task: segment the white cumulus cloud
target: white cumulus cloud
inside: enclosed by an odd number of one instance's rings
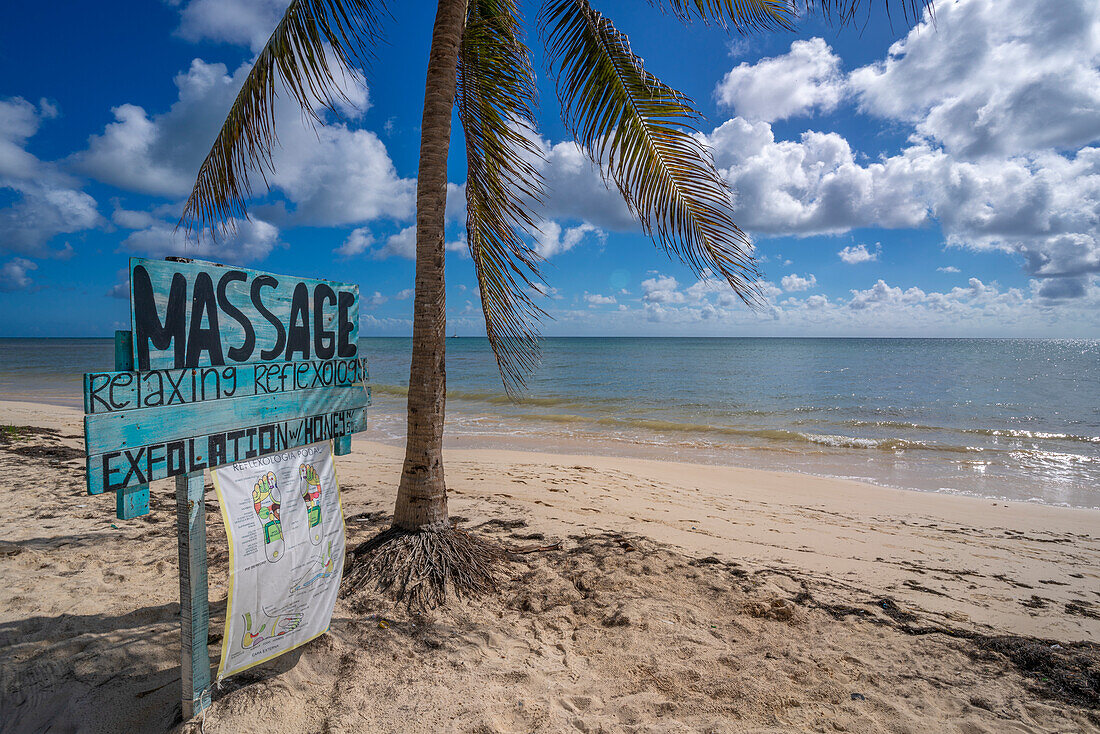
[[[538,223],[538,232],[535,237],[533,249],[542,257],[547,259],[571,250],[581,243],[589,234],[593,235],[602,242],[606,237],[605,233],[597,227],[586,222],[572,227],[564,228],[558,223],[554,221],[544,221]]]
[[[37,264],[24,258],[15,258],[0,266],[0,291],[9,292],[13,291],[24,290],[31,286],[33,281],[29,275],[29,272],[37,269]]]
[[[844,263],[851,265],[874,261],[878,260],[878,249],[874,252],[869,251],[864,243],[856,246],[847,246],[840,250],[837,254]]]
[[[1048,148],[1075,148],[1100,139],[1100,4],[1092,0],[1061,0],[1055,3],[1040,3],[1029,0],[962,0],[935,5],[935,22],[927,18],[891,47],[886,60],[854,71],[849,78],[864,110],[873,114],[914,123],[918,133],[942,142],[950,153],[965,157],[1020,154]]]
[[[846,80],[840,69],[840,59],[822,38],[793,41],[787,54],[762,59],[753,64],[743,63],[731,70],[716,87],[715,95],[720,104],[733,109],[738,116],[753,121],[773,121],[811,113],[815,110],[831,113],[845,96]]]
[[[594,294],[584,293],[584,300],[591,308],[608,305],[612,305],[617,303],[615,296],[607,296],[599,294]]]
[[[644,302],[651,304],[673,304],[686,302],[685,295],[679,291],[679,285],[676,279],[671,276],[657,275],[656,277],[647,279],[641,282],[642,296]]]
[[[47,103],[37,106],[19,97],[0,101],[0,188],[15,191],[15,200],[8,206],[0,209],[0,250],[38,257],[65,257],[72,253],[68,245],[60,251],[49,251],[48,242],[58,234],[79,232],[102,224],[95,199],[80,189],[80,184],[52,163],[41,160],[26,150],[27,141],[36,134],[42,121],[56,116],[56,110]]]
[[[808,290],[816,286],[816,278],[812,273],[804,277],[792,273],[781,278],[780,284],[783,290],[787,292],[796,292]]]
[[[284,194],[290,205],[289,215],[274,207],[271,211],[257,210],[266,218],[281,224],[283,218],[295,223],[328,226],[361,223],[377,219],[409,219],[413,209],[415,181],[399,177],[383,143],[372,131],[353,129],[345,122],[332,122],[312,130],[293,101],[283,95],[276,103],[276,122],[279,141],[273,152],[275,173],[268,178],[272,188]],[[80,171],[99,180],[129,191],[168,197],[182,197],[189,193],[198,171],[251,65],[243,64],[231,76],[223,64],[194,59],[188,70],[175,78],[179,98],[165,113],[151,114],[136,104],[121,104],[112,109],[116,120],[90,138],[87,149],[74,155],[71,163]],[[356,76],[343,85],[351,105],[341,109],[346,119],[355,120],[369,105],[363,78]]]
[[[362,227],[353,230],[342,244],[333,251],[343,258],[350,258],[364,253],[373,245],[375,240],[369,229]]]
[[[260,261],[267,257],[274,248],[280,245],[278,227],[253,217],[249,220],[234,220],[235,230],[227,235],[219,236],[217,240],[207,237],[197,240],[188,238],[182,229],[176,229],[173,223],[159,222],[150,227],[132,232],[121,243],[118,251],[153,257],[176,256],[205,259],[219,262],[246,263]]]
[[[283,0],[191,0],[182,5],[180,25],[176,33],[190,41],[210,40],[250,46],[253,52],[259,51],[266,42],[286,9],[287,3]]]

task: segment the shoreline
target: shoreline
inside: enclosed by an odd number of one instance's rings
[[[447,433],[451,445],[464,448],[501,447],[674,460],[845,478],[888,487],[1000,500],[1032,500],[1051,505],[1100,509],[1100,427],[1091,411],[1088,390],[1097,362],[1091,359],[1100,343],[1052,343],[1044,360],[1023,342],[998,340],[990,347],[948,340],[888,340],[877,347],[857,338],[807,345],[779,338],[775,343],[705,344],[692,340],[548,340],[544,365],[518,403],[505,397],[491,352],[478,340],[461,340],[451,349]],[[78,406],[82,376],[113,362],[110,340],[66,342],[33,346],[10,343],[0,381],[0,398]],[[396,443],[402,441],[407,377],[407,343],[385,338],[363,340],[361,353],[369,360],[374,403],[368,437]],[[696,366],[708,377],[691,376]]]
[[[626,532],[645,536],[686,553],[763,566],[777,564],[828,579],[839,599],[857,589],[864,595],[891,597],[947,621],[1014,633],[1071,640],[1100,640],[1100,510],[889,488],[862,482],[790,472],[644,458],[509,449],[455,448],[445,449],[452,516],[515,517],[559,535],[578,532]],[[390,513],[403,453],[402,446],[376,442],[359,434],[353,438],[353,454],[336,458],[341,484],[350,488],[372,487],[378,498],[376,512]],[[43,426],[59,430],[80,448],[81,411],[38,403],[0,401],[0,424]]]
[[[448,428],[444,436],[445,446],[461,450],[495,448],[528,452],[650,460],[790,473],[810,477],[853,481],[887,489],[1066,508],[1100,510],[1100,496],[1087,495],[1086,502],[1055,501],[1029,492],[1027,498],[945,485],[958,478],[944,475],[944,453],[933,447],[914,447],[901,451],[875,446],[835,446],[809,441],[802,443],[773,442],[730,444],[709,440],[705,430],[695,435],[638,431],[627,432],[605,429],[585,416],[570,416],[574,430],[557,430],[564,423],[555,416],[499,416],[485,411],[484,406],[448,400]],[[368,440],[395,446],[404,446],[404,405],[376,395],[369,427],[363,434]],[[1000,487],[1013,485],[1017,477],[997,476],[985,483]],[[986,475],[979,451],[974,454],[977,474]],[[1057,485],[1048,484],[1052,493]]]

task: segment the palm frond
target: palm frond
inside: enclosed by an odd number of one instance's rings
[[[246,201],[251,195],[250,172],[257,171],[265,182],[273,171],[272,150],[276,142],[275,103],[280,87],[301,105],[303,112],[315,122],[321,122],[317,106],[331,108],[348,99],[338,79],[369,60],[379,37],[379,22],[384,11],[384,0],[292,0],[245,80],[210,151],[201,166],[178,226],[185,224],[188,232],[234,228],[234,220],[247,218]]]
[[[467,23],[461,44],[457,80],[457,107],[466,142],[467,176],[467,237],[478,280],[487,333],[508,393],[524,388],[526,375],[539,363],[537,322],[544,313],[534,302],[530,293],[541,281],[538,270],[540,259],[521,236],[522,231],[532,232],[536,227],[525,203],[542,199],[542,179],[535,165],[542,152],[533,139],[535,83],[528,50],[520,35],[520,22],[516,0],[469,0]]]
[[[820,14],[826,21],[846,25],[852,22],[861,8],[866,7],[869,16],[871,6],[876,4],[875,0],[803,0],[803,12]],[[900,9],[906,25],[912,25],[920,20],[926,9],[934,20],[934,0],[879,0],[887,15],[892,21],[894,13]]]
[[[540,15],[540,24],[555,76],[565,124],[583,148],[617,186],[646,233],[654,237],[666,249],[703,276],[708,269],[725,279],[741,299],[751,306],[760,303],[758,271],[749,238],[734,223],[731,205],[732,193],[716,169],[706,148],[690,131],[700,117],[689,99],[645,71],[641,60],[631,52],[627,38],[585,0],[547,0]]]
[[[861,8],[866,7],[868,12],[876,0],[649,0],[650,4],[673,15],[683,22],[689,23],[697,20],[742,33],[758,30],[794,30],[797,17],[808,14],[818,14],[827,21],[843,26],[852,22]],[[934,8],[933,0],[879,0],[889,18],[900,9],[907,26],[919,21],[925,8],[931,13]]]
[[[793,24],[796,8],[792,0],[650,0],[650,4],[660,9],[671,13],[683,22],[688,23],[696,20],[744,33],[753,30],[793,30]]]

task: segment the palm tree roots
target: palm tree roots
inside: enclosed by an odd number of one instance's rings
[[[502,546],[449,524],[410,530],[397,527],[387,529],[352,550],[344,577],[342,596],[346,596],[372,582],[380,592],[398,601],[404,601],[410,610],[423,611],[444,605],[449,592],[458,597],[470,597],[484,594],[496,589],[495,569],[508,557]]]

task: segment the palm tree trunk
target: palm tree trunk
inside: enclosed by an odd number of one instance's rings
[[[445,408],[445,349],[446,327],[444,271],[445,247],[445,210],[447,187],[447,166],[459,47],[465,24],[466,0],[439,0],[434,27],[426,81],[417,189],[416,220],[417,231],[412,355],[409,384],[406,452],[394,515],[393,526],[408,530],[446,525],[448,517],[442,454],[442,443]]]

